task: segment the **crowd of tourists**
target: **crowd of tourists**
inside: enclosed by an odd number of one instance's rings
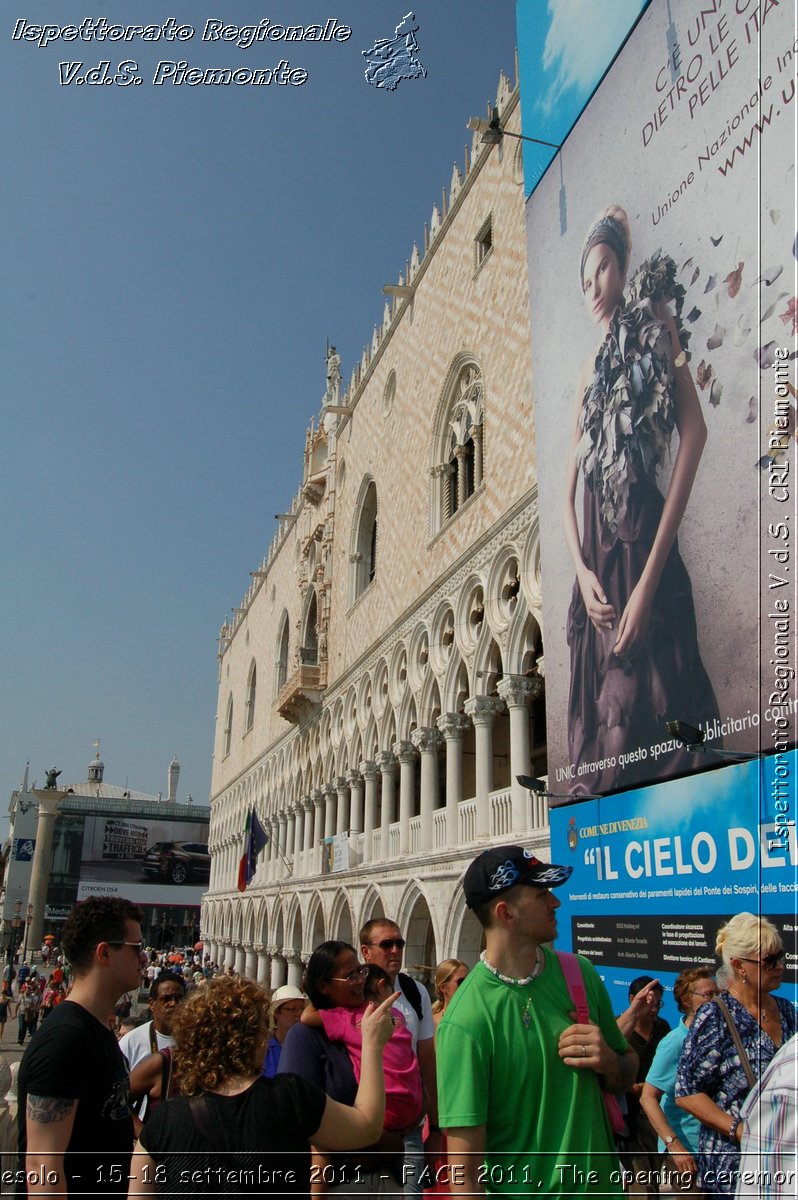
[[[613,1013],[606,988],[590,960],[556,950],[558,889],[571,869],[541,862],[518,845],[486,850],[470,864],[463,881],[465,901],[482,928],[484,949],[476,966],[448,958],[434,971],[434,995],[402,969],[405,939],[397,922],[380,914],[364,924],[355,944],[332,940],[315,947],[301,983],[269,990],[196,952],[181,957],[144,949],[138,907],[120,898],[88,898],[75,907],[63,930],[61,953],[69,968],[69,993],[51,1004],[23,1056],[18,1083],[19,1191],[34,1195],[158,1194],[379,1195],[522,1195],[549,1196],[681,1193],[721,1196],[795,1195],[795,1008],[775,995],[786,961],[779,933],[769,921],[745,912],[730,919],[716,935],[721,968],[689,967],[677,978],[673,993],[683,1019],[674,1030],[662,1019],[663,985],[649,974],[632,981],[626,1011]],[[25,980],[4,980],[4,1003],[55,989],[28,970]],[[146,1014],[136,1014],[142,987],[147,989]],[[773,1116],[776,1132],[763,1126],[763,1112]]]

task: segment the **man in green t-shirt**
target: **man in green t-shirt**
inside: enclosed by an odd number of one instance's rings
[[[543,945],[556,939],[558,901],[549,889],[567,881],[572,868],[543,864],[519,845],[487,849],[469,866],[464,879],[465,901],[485,929],[486,948],[478,965],[456,991],[439,1026],[436,1044],[440,1121],[447,1133],[452,1192],[495,1195],[563,1196],[591,1193],[596,1196],[622,1194],[622,1176],[600,1090],[624,1091],[635,1078],[636,1058],[617,1027],[605,988],[589,961],[579,959],[592,1023],[574,1023],[574,1005],[556,955]]]

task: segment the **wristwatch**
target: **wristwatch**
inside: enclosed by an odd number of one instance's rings
[[[669,1150],[672,1143],[677,1139],[677,1135],[673,1134],[663,1138],[663,1142],[667,1150]]]

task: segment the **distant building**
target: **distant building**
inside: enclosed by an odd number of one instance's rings
[[[146,943],[157,946],[195,941],[198,935],[200,902],[209,876],[208,833],[210,809],[176,802],[180,766],[175,759],[168,768],[168,800],[104,782],[104,764],[98,753],[88,768],[87,780],[58,789],[62,794],[53,828],[51,862],[43,931],[59,937],[60,927],[77,901],[93,894],[125,896],[142,906],[144,913],[142,928]],[[12,944],[31,953],[40,946],[27,946],[26,927],[32,864],[37,837],[38,797],[29,785],[27,768],[20,788],[12,793],[5,884],[2,897],[3,945],[6,954]]]
[[[281,520],[268,554],[220,637],[217,727],[211,795],[211,883],[202,908],[202,931],[213,957],[274,986],[298,981],[313,947],[326,938],[354,939],[362,921],[381,914],[398,919],[408,940],[406,963],[421,976],[450,954],[474,962],[482,931],[464,906],[460,881],[466,865],[486,844],[519,840],[544,856],[549,842],[544,802],[517,785],[516,776],[546,772],[543,663],[527,260],[521,143],[508,137],[493,145],[475,132],[463,172],[455,165],[448,188],[385,306],[383,319],[344,388],[334,346],[327,354],[327,385],[319,421],[307,434],[302,487]],[[271,839],[244,895],[236,890],[247,814],[255,808]],[[518,93],[502,75],[496,100],[502,128],[520,132]]]

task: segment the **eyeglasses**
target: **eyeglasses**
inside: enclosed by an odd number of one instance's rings
[[[402,938],[391,938],[389,939],[384,939],[378,942],[372,942],[368,944],[377,947],[385,951],[388,951],[394,948],[402,950],[406,947],[406,941]]]
[[[369,970],[369,966],[363,965],[353,970],[343,977],[330,977],[330,981],[343,982],[351,985],[364,979],[367,975]]]
[[[161,994],[154,998],[152,1002],[166,1005],[171,1004],[179,1004],[184,998],[184,993],[179,993]]]
[[[125,946],[134,948],[137,954],[141,956],[144,946],[143,941],[136,942],[118,941],[109,941],[105,944],[116,948],[120,948]]]
[[[707,1000],[713,999],[719,995],[719,989],[714,989],[712,990],[707,990],[703,991],[699,990],[692,990],[690,994],[699,996]]]
[[[765,955],[760,959],[746,958],[741,958],[740,961],[752,963],[756,964],[771,970],[776,968],[784,963],[786,958],[786,950],[781,951]]]

